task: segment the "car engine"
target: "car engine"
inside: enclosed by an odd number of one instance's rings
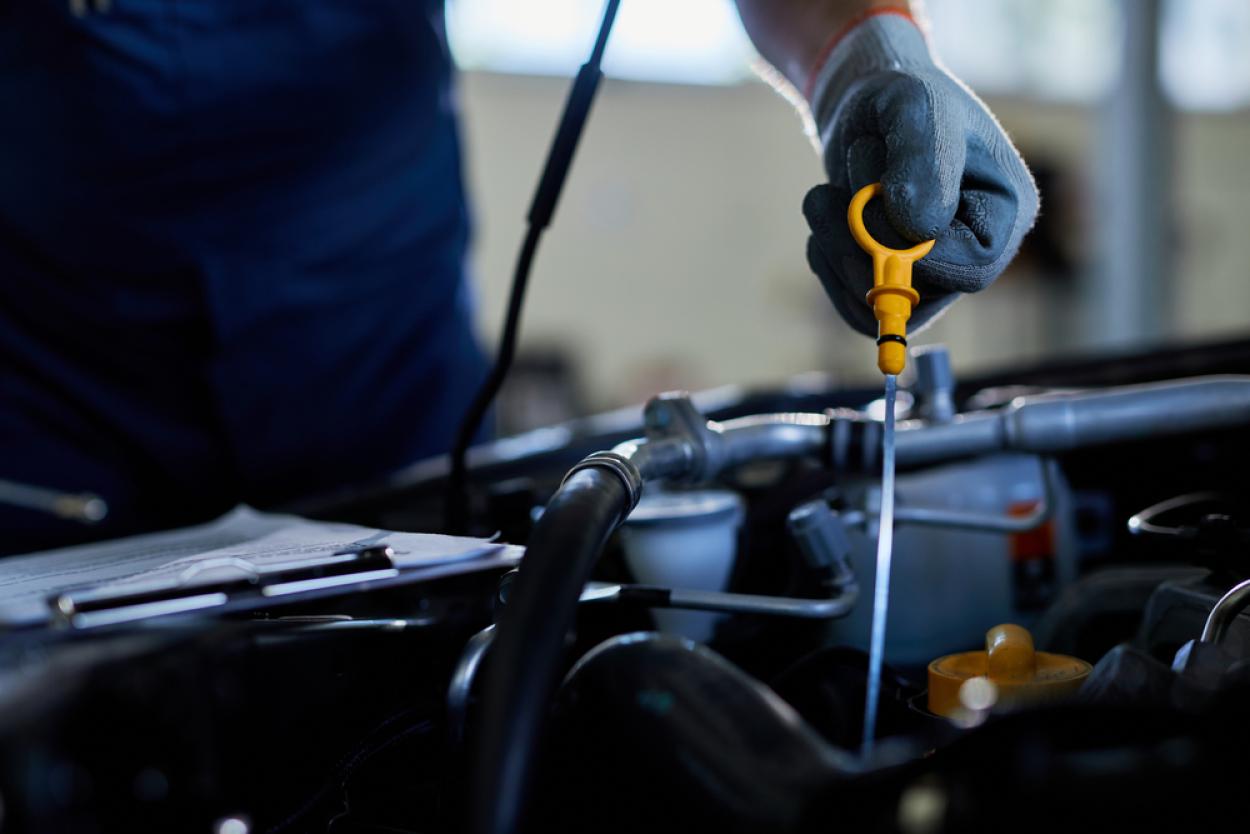
[[[0,791],[4,831],[404,832],[491,831],[950,831],[1109,826],[1159,831],[1235,823],[1250,723],[1239,711],[1250,680],[1250,570],[1241,563],[1249,534],[1242,468],[1250,413],[1249,343],[1236,343],[1095,362],[1071,362],[955,381],[941,349],[926,350],[897,405],[897,534],[879,718],[872,748],[862,746],[877,519],[881,406],[876,391],[806,384],[750,393],[665,394],[636,409],[591,418],[478,447],[469,460],[471,532],[522,546],[401,581],[319,574],[287,595],[259,594],[213,610],[127,601],[135,616],[113,616],[86,597],[38,627],[10,628],[0,646]],[[440,531],[448,463],[437,459],[380,482],[285,509],[309,517],[397,530]]]

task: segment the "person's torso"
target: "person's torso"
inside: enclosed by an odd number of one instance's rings
[[[112,0],[77,16],[69,0],[7,0],[0,8],[0,358],[18,375],[134,435],[135,442],[159,444],[167,427],[212,419],[229,439],[240,466],[255,473],[290,469],[304,448],[370,432],[376,445],[337,443],[367,471],[405,462],[400,456],[438,452],[458,408],[477,373],[462,280],[468,225],[441,0]],[[387,437],[405,417],[370,418],[368,411],[413,410],[413,391],[425,384],[445,388],[427,392],[431,441]],[[412,436],[427,429],[419,412],[406,417]],[[460,362],[462,381],[447,378],[450,362]],[[369,464],[390,443],[390,459]]]
[[[408,274],[438,266],[442,249],[463,253],[466,223],[441,3],[427,0],[111,0],[105,10],[76,16],[64,0],[11,0],[0,6],[0,216],[7,244],[38,250],[75,275],[77,293],[139,288],[169,294],[172,284],[196,279],[215,318],[228,324],[261,314],[272,301],[287,307],[368,288],[368,282],[400,281],[390,268],[400,250],[408,253]],[[347,288],[339,275],[349,269],[359,287]]]

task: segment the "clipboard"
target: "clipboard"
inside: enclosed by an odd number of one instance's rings
[[[241,507],[205,525],[0,560],[0,631],[35,628],[81,631],[178,615],[212,616],[261,610],[346,593],[366,592],[471,572],[508,569],[518,563],[523,549],[486,539],[396,532],[267,513]]]

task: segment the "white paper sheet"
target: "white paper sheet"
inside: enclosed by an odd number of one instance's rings
[[[393,550],[392,562],[401,569],[433,566],[512,551],[519,557],[520,549],[482,539],[429,534],[401,533],[345,524],[313,521],[294,516],[264,513],[242,505],[216,520],[199,526],[0,559],[0,624],[13,626],[45,621],[49,617],[48,597],[74,591],[125,593],[180,584],[195,584],[289,568],[302,562],[315,562],[339,552],[359,550],[368,546],[387,545]]]

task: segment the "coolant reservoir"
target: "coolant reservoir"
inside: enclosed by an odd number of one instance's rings
[[[717,591],[726,590],[735,562],[738,536],[744,514],[743,502],[740,496],[728,490],[702,490],[677,492],[653,492],[645,494],[620,531],[627,565],[638,582],[662,587]],[[700,642],[709,640],[721,615],[714,613],[657,608],[653,613],[660,631],[678,634]]]
[[[1053,478],[1051,519],[1036,530],[1015,534],[965,529],[947,529],[896,521],[885,660],[890,665],[923,668],[935,657],[981,643],[987,630],[999,623],[1014,622],[1029,628],[1039,615],[1076,576],[1077,545],[1071,491],[1056,468]],[[920,508],[1005,517],[1029,513],[1045,498],[1038,459],[1030,455],[1004,454],[907,473],[900,473],[896,485],[897,511]],[[851,530],[852,564],[861,588],[868,589],[849,616],[829,624],[829,642],[867,650],[872,619],[871,592],[875,578],[876,527],[871,524],[867,530]],[[863,487],[846,484],[849,507],[879,506],[879,476],[865,479]]]
[[[947,717],[1058,700],[1075,693],[1091,672],[1090,664],[1074,657],[1035,651],[1030,633],[1019,625],[1003,624],[990,629],[986,635],[986,650],[947,655],[935,660],[928,667],[928,707],[931,712]]]

